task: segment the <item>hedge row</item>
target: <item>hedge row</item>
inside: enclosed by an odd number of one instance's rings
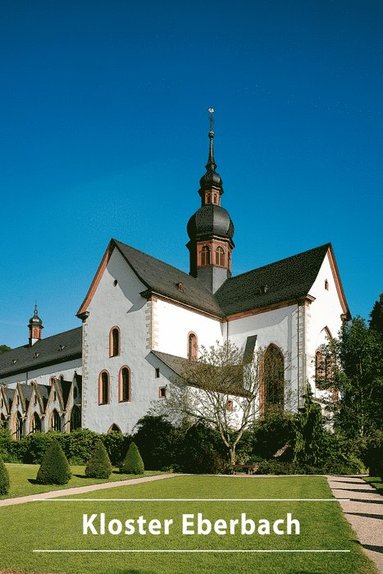
[[[30,464],[41,464],[44,454],[51,443],[53,438],[57,440],[64,452],[70,464],[86,464],[90,457],[97,441],[101,440],[105,447],[109,457],[113,465],[118,466],[121,462],[122,458],[126,452],[131,441],[130,437],[125,436],[118,432],[112,432],[106,435],[101,435],[87,429],[81,429],[68,433],[53,432],[43,433],[35,433],[23,438],[18,441],[11,440],[9,431],[6,429],[0,431],[0,455],[5,462],[20,462]]]
[[[145,416],[138,423],[133,437],[125,436],[117,432],[101,435],[83,428],[71,433],[37,433],[24,438],[19,441],[11,441],[8,431],[0,431],[0,454],[5,462],[41,463],[42,458],[53,438],[58,440],[70,464],[86,464],[89,460],[96,444],[99,440],[104,446],[113,466],[121,467],[125,453],[133,439],[140,451],[146,470],[172,470],[193,473],[213,473],[230,471],[227,452],[218,433],[210,428],[200,424],[189,427],[174,428],[164,417]],[[267,418],[258,420],[252,429],[245,433],[237,449],[237,458],[239,463],[259,463],[258,472],[278,474],[297,473],[319,473],[351,474],[365,471],[364,465],[370,467],[370,474],[381,476],[383,472],[383,432],[377,432],[374,437],[353,445],[337,434],[323,433],[320,456],[315,464],[309,461],[294,462],[294,425],[292,416],[285,413],[276,412],[270,414]]]

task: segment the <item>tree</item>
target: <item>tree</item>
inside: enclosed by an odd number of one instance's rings
[[[12,349],[8,346],[4,344],[3,344],[1,345],[0,346],[0,354],[5,352],[9,350],[10,350]]]
[[[97,440],[90,458],[86,466],[85,470],[85,474],[87,477],[105,479],[109,478],[112,471],[112,466],[106,449],[104,445],[101,440]]]
[[[138,447],[145,464],[145,468],[152,470],[160,470],[163,468],[170,467],[175,461],[175,451],[178,438],[177,431],[169,421],[161,416],[152,416],[146,415],[138,421],[135,428],[134,441]]]
[[[305,396],[305,404],[301,411],[295,418],[294,423],[295,433],[294,456],[294,462],[304,465],[319,465],[323,460],[323,456],[325,444],[325,433],[322,414],[319,404],[313,401],[312,392],[309,390]]]
[[[137,475],[144,474],[144,464],[141,456],[136,444],[133,442],[131,442],[124,460],[120,469],[121,472],[127,474],[135,474]]]
[[[9,477],[7,469],[2,459],[0,457],[0,495],[3,495],[8,493],[9,489]]]
[[[350,438],[369,436],[376,429],[383,428],[383,345],[382,336],[378,330],[368,327],[364,319],[357,317],[351,321],[343,324],[339,339],[329,344],[329,352],[333,354],[335,358],[329,384],[339,390],[340,396],[339,408],[335,418],[336,425]]]
[[[381,293],[378,301],[376,301],[370,315],[369,327],[383,335],[383,293]]]
[[[259,393],[260,381],[258,364],[261,353],[256,354],[250,362],[244,361],[243,351],[232,342],[228,341],[222,344],[218,343],[208,348],[202,348],[198,361],[185,361],[178,375],[173,381],[167,398],[154,408],[175,422],[188,421],[191,425],[200,422],[218,431],[221,438],[228,452],[231,465],[236,464],[236,449],[245,431],[252,424],[259,409]]]
[[[51,442],[44,455],[41,465],[37,474],[36,481],[42,484],[66,484],[71,477],[71,473],[68,461],[63,450],[57,440],[53,439]]]

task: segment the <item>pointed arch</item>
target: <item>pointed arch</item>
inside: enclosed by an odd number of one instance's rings
[[[55,409],[54,409],[51,414],[50,419],[50,430],[55,430],[53,431],[61,432],[62,430],[62,423],[61,418],[57,410]]]
[[[42,425],[40,416],[35,412],[32,417],[31,422],[31,433],[41,432],[42,428]]]
[[[187,354],[189,361],[193,361],[197,360],[198,356],[198,340],[196,335],[193,331],[188,334],[188,347]]]
[[[119,372],[119,402],[127,402],[131,401],[131,372],[128,366],[123,366]]]
[[[21,439],[24,434],[24,420],[20,412],[18,411],[17,411],[15,420],[16,422],[16,427],[15,431],[16,437],[17,440]]]
[[[98,387],[98,404],[100,405],[109,404],[110,400],[110,379],[108,371],[104,370],[99,374]]]
[[[282,409],[284,408],[284,357],[280,348],[276,345],[272,343],[267,348],[264,354],[262,364],[262,379],[260,392],[261,414],[265,414],[268,409],[275,407]]]
[[[111,328],[109,335],[109,356],[112,357],[119,356],[120,354],[120,330],[118,326],[115,326]]]
[[[218,266],[224,267],[225,265],[225,251],[222,246],[218,246],[215,251],[215,264]]]
[[[70,430],[72,431],[81,428],[81,407],[77,405],[74,405],[71,412],[70,425]]]
[[[109,428],[107,432],[107,434],[111,433],[112,432],[117,432],[122,433],[121,429],[120,428],[117,424],[113,423]]]
[[[211,254],[210,249],[208,245],[203,245],[202,249],[201,250],[201,266],[206,266],[210,265],[211,261]]]

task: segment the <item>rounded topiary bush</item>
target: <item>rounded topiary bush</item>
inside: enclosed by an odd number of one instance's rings
[[[51,443],[44,454],[43,459],[36,478],[36,482],[43,484],[66,484],[71,477],[71,473],[68,461],[60,445],[56,439],[52,439]]]
[[[0,495],[3,495],[8,493],[9,489],[9,477],[7,469],[2,459],[0,457]]]
[[[126,455],[120,468],[121,473],[130,474],[134,474],[138,475],[144,473],[144,464],[141,456],[137,446],[134,442],[131,442]]]
[[[106,449],[103,443],[99,439],[96,443],[85,469],[85,475],[91,478],[108,479],[112,471],[112,466]]]

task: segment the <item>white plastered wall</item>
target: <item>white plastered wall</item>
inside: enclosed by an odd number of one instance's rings
[[[159,386],[164,386],[163,378],[156,378],[155,370],[145,358],[151,350],[152,338],[152,303],[139,294],[147,288],[138,278],[117,249],[115,248],[88,307],[89,315],[83,326],[83,387],[82,426],[103,433],[107,432],[113,424],[117,425],[123,433],[131,433],[137,421],[146,414],[152,401],[159,398]],[[118,389],[119,371],[124,366],[128,366],[131,374],[131,401],[119,402]],[[98,405],[98,385],[99,373],[104,370],[108,370],[110,383],[110,404]],[[109,332],[115,325],[120,329],[120,356],[109,357]]]
[[[304,312],[302,307],[296,304],[235,319],[228,322],[228,337],[236,344],[244,348],[248,336],[257,335],[257,350],[265,350],[271,343],[280,348],[284,356],[285,364],[285,379],[286,383],[285,402],[287,409],[294,411],[299,407],[299,398],[302,387],[302,371],[303,343],[302,339],[303,317]]]
[[[337,289],[336,280],[330,262],[329,256],[326,255],[316,279],[309,293],[315,300],[310,304],[307,316],[306,345],[307,378],[316,397],[324,396],[326,393],[315,388],[315,355],[316,351],[320,346],[328,341],[328,335],[333,338],[337,338],[341,327],[343,310]]]
[[[153,338],[152,342],[154,350],[182,357],[187,357],[188,349],[188,335],[193,332],[197,337],[199,348],[215,345],[218,340],[221,344],[223,340],[223,327],[220,320],[193,311],[176,304],[170,303],[161,299],[158,299],[153,302]]]

